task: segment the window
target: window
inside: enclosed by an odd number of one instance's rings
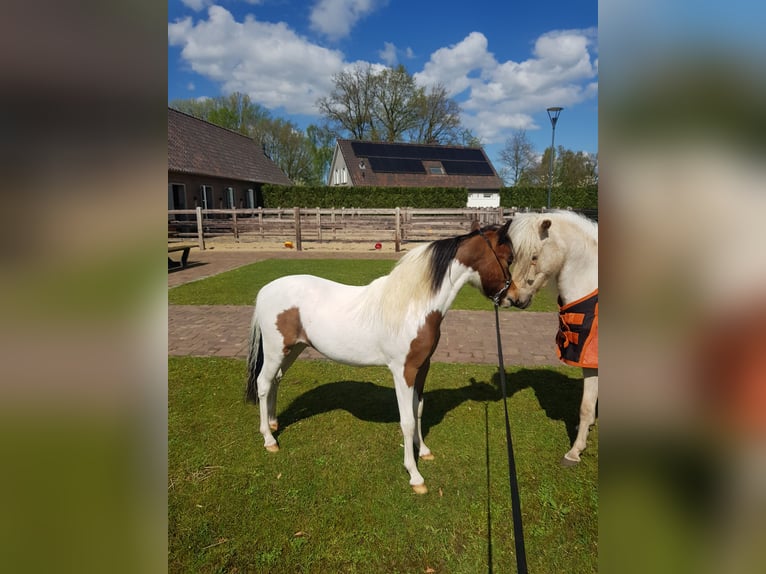
[[[169,184],[168,205],[168,209],[172,210],[175,209],[186,209],[186,201],[185,186],[182,184]]]
[[[185,186],[182,184],[168,184],[168,210],[176,210],[187,209]],[[168,213],[168,220],[177,220],[182,221],[194,217],[187,214],[172,214]]]
[[[248,189],[246,195],[246,207],[250,209],[256,208],[255,207],[254,194],[254,190],[252,189]]]
[[[440,166],[432,166],[430,167],[429,168],[429,173],[432,174],[439,175],[443,175],[444,171],[442,167]]]
[[[232,187],[228,187],[225,189],[224,202],[224,209],[234,209],[235,205],[234,198],[234,190]]]
[[[342,184],[346,184],[347,182],[347,171],[345,167],[343,167],[341,171],[341,182]]]
[[[201,207],[206,210],[214,208],[213,199],[213,190],[212,186],[203,185],[200,186],[201,200],[202,198]]]

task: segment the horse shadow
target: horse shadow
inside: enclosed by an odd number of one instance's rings
[[[285,409],[278,413],[280,433],[291,425],[314,416],[342,409],[360,420],[377,423],[399,423],[399,415],[394,388],[352,379],[323,384],[303,393],[290,402]],[[583,387],[582,379],[574,379],[554,371],[542,369],[523,369],[506,373],[508,398],[525,388],[532,388],[542,409],[550,419],[563,421],[571,444],[576,437],[579,420],[579,408]],[[490,382],[478,381],[473,377],[468,380],[468,384],[455,388],[429,390],[426,382],[425,397],[425,406],[421,423],[424,436],[428,433],[429,429],[441,423],[447,414],[467,401],[483,403],[500,401],[502,397],[499,373],[495,373]]]
[[[580,407],[583,391],[583,379],[579,377],[573,378],[552,370],[542,369],[521,369],[512,373],[506,372],[507,391],[509,398],[519,391],[529,388],[533,390],[539,404],[549,419],[563,422],[571,445],[576,438]],[[495,372],[492,382],[497,389],[501,389],[500,374]]]
[[[360,420],[377,423],[399,423],[399,417],[396,395],[393,387],[383,386],[369,382],[345,380],[323,384],[304,393],[297,397],[282,411],[278,413],[280,432],[291,425],[314,416],[337,410],[343,410]],[[426,383],[424,414],[421,421],[423,435],[427,434],[428,430],[441,422],[448,413],[467,401],[483,402],[500,400],[501,396],[499,389],[487,382],[480,382],[472,378],[468,385],[457,388],[428,390]]]

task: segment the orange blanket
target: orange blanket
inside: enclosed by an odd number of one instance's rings
[[[559,330],[556,335],[557,353],[560,360],[569,365],[590,368],[598,368],[598,288],[594,292],[562,307],[559,299]]]

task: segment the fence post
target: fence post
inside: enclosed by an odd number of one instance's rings
[[[205,250],[204,234],[202,214],[202,208],[198,206],[196,209],[197,231],[198,233],[198,243],[200,250]]]
[[[237,214],[236,209],[232,209],[232,217],[233,231],[235,242],[239,242],[239,237],[237,219]]]
[[[316,207],[317,229],[318,237],[318,241],[321,245],[322,241],[321,218],[320,209],[320,207]]]
[[[401,232],[401,214],[400,207],[396,207],[395,210],[395,252],[400,252]]]
[[[295,246],[297,251],[302,251],[301,234],[301,230],[300,207],[294,207],[294,217],[295,233],[296,239]]]

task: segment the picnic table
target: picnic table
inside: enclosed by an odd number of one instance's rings
[[[172,259],[169,254],[168,258],[168,269],[185,268],[187,265],[190,249],[198,245],[191,243],[168,243],[168,253],[182,252],[180,262]]]

